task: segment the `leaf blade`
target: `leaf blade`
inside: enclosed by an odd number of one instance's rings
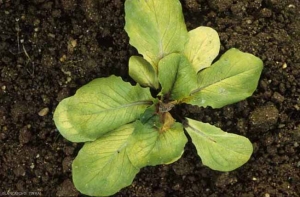
[[[161,94],[165,95],[169,94],[172,99],[176,100],[180,100],[188,97],[192,91],[197,85],[196,73],[186,57],[184,55],[173,53],[163,58],[159,63],[158,78],[160,82],[162,87]]]
[[[57,107],[54,113],[54,120],[57,127],[61,134],[67,139],[74,142],[93,141],[108,131],[113,130],[125,124],[133,121],[139,117],[148,106],[152,104],[152,98],[148,88],[142,88],[138,85],[133,87],[129,83],[125,83],[120,77],[111,76],[109,77],[96,79],[77,90],[76,94],[74,96],[64,99]]]
[[[125,29],[130,39],[130,44],[136,48],[150,64],[156,68],[159,60],[168,54],[175,52],[183,51],[185,43],[186,43],[188,36],[183,16],[180,2],[176,0],[167,0],[163,1],[149,0],[145,1],[127,0],[125,3]]]
[[[129,74],[131,78],[132,78],[138,83],[143,86],[150,87],[155,88],[153,89],[158,89],[159,87],[158,77],[157,76],[156,71],[144,58],[137,56],[131,56],[129,60]]]
[[[225,53],[220,59],[210,67],[199,73],[198,74],[198,88],[194,90],[191,94],[191,99],[186,102],[189,104],[196,105],[205,107],[210,106],[214,108],[219,108],[224,106],[230,104],[237,102],[246,98],[252,95],[256,88],[263,68],[263,64],[261,60],[257,57],[253,55],[248,53],[244,53],[234,48],[232,48]]]
[[[73,180],[76,187],[80,192],[92,196],[106,196],[113,195],[121,189],[131,184],[135,176],[140,170],[132,164],[127,155],[127,144],[134,130],[134,123],[125,125],[111,132],[92,142],[87,142],[79,152],[72,165]]]
[[[156,126],[160,127],[156,116],[149,121],[145,125],[138,121],[136,123],[136,129],[133,135],[128,155],[133,164],[138,167],[153,166],[160,164],[166,164],[171,163],[179,159],[184,151],[184,147],[187,141],[187,139],[184,133],[182,125],[179,123],[175,123],[168,129],[164,131],[160,131]]]
[[[202,160],[203,164],[214,170],[223,171],[231,171],[241,166],[249,160],[253,151],[253,147],[250,141],[245,137],[230,133],[225,132],[221,130],[221,129],[207,123],[203,123],[192,119],[188,119],[188,126],[185,128],[188,133],[192,139],[193,143],[196,147],[198,154]]]
[[[209,27],[208,27],[201,26],[197,28],[190,31],[189,32],[189,40],[185,46],[185,48],[184,53],[189,60],[193,66],[196,72],[205,68],[209,67],[214,59],[216,58],[219,53],[220,47],[220,42],[218,34],[215,30]]]

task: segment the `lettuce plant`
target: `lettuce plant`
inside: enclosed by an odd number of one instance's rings
[[[229,50],[212,64],[219,52],[220,42],[216,31],[208,27],[199,27],[188,32],[185,25],[180,0],[125,0],[125,29],[130,39],[130,44],[135,47],[142,56],[132,56],[129,60],[129,74],[138,84],[134,86],[118,77],[114,76],[96,79],[79,89],[75,95],[61,101],[54,112],[54,121],[60,133],[67,139],[73,142],[86,142],[72,164],[73,181],[77,189],[84,194],[96,196],[108,196],[131,184],[135,176],[142,167],[173,163],[179,159],[183,153],[187,139],[184,129],[191,138],[204,165],[214,170],[223,171],[230,171],[239,167],[249,160],[253,150],[251,142],[245,137],[223,131],[212,125],[188,118],[182,118],[182,122],[177,122],[172,116],[174,106],[184,103],[204,107],[220,108],[226,105],[234,103],[251,96],[257,86],[263,64],[259,58],[234,48]],[[152,95],[149,88],[153,89]]]

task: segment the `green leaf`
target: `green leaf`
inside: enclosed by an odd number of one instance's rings
[[[152,99],[149,88],[142,88],[138,85],[136,86],[132,86],[128,83],[124,82],[120,77],[112,76],[109,77],[96,79],[79,89],[74,96],[67,98],[60,102],[55,111],[54,116],[54,120],[57,127],[61,134],[67,139],[74,142],[92,141],[98,138],[107,132],[113,130],[138,118],[143,113],[146,108],[152,104]]]
[[[143,86],[150,87],[157,89],[159,88],[159,84],[156,71],[151,65],[151,64],[144,59],[144,58],[137,56],[132,56],[129,60],[129,74],[131,78],[132,78],[138,83]]]
[[[187,58],[183,55],[174,53],[169,55],[162,59],[159,63],[159,68],[158,77],[162,87],[161,94],[166,95],[166,94],[170,95],[172,99],[179,100],[188,97],[193,89],[197,88],[197,76],[195,71],[190,63]]]
[[[188,133],[192,139],[193,143],[196,147],[198,154],[201,158],[203,164],[214,170],[223,171],[230,171],[235,169],[241,166],[248,161],[253,151],[252,143],[246,138],[238,135],[225,132],[218,128],[209,124],[190,119],[188,119],[188,126],[185,128]]]
[[[215,63],[210,67],[206,69],[198,74],[198,89],[193,90],[191,99],[187,103],[191,104],[205,107],[210,106],[214,108],[220,108],[226,105],[234,103],[244,99],[252,95],[256,88],[260,77],[261,72],[263,68],[263,62],[257,57],[253,55],[248,53],[244,53],[234,48],[229,50]]]
[[[143,124],[139,121],[136,122],[135,130],[133,134],[130,146],[130,150],[128,151],[128,155],[133,164],[138,167],[142,167],[151,165],[152,166],[160,164],[164,164],[171,163],[179,159],[184,151],[184,147],[187,141],[187,139],[184,133],[182,125],[179,123],[175,123],[168,129],[164,131],[160,130],[163,125],[159,123],[158,116],[156,116],[145,124]]]
[[[113,195],[121,189],[131,184],[135,176],[140,170],[132,164],[127,155],[128,142],[134,130],[134,123],[128,124],[106,134],[100,138],[93,142],[87,142],[79,152],[72,165],[72,175],[75,186],[81,193],[92,196],[106,196]]]
[[[181,5],[178,0],[127,0],[125,3],[125,29],[130,39],[130,44],[136,48],[141,55],[156,69],[157,69],[158,60],[171,53],[184,51],[184,46],[188,39],[188,35],[184,21]]]
[[[146,123],[154,116],[155,116],[157,110],[156,109],[156,104],[155,104],[151,105],[151,106],[147,108],[143,114],[141,114],[140,119],[141,123],[145,124]]]
[[[215,30],[209,27],[206,27],[202,26],[197,28],[190,31],[189,32],[189,40],[187,44],[185,46],[184,54],[189,60],[196,71],[196,72],[210,66],[212,62],[217,56],[219,52],[220,48],[220,42],[218,34]]]

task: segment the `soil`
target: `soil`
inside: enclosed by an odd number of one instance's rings
[[[52,120],[53,112],[59,101],[66,97],[73,95],[78,88],[95,78],[113,75],[121,76],[125,81],[130,81],[127,64],[130,56],[138,53],[129,44],[129,39],[124,29],[124,3],[120,0],[81,0],[0,0],[0,150],[0,196],[8,195],[65,196],[78,196],[82,195],[73,186],[70,166],[82,144],[71,143],[63,138],[57,130]],[[222,196],[253,197],[270,197],[300,196],[300,28],[300,0],[181,0],[187,26],[189,30],[201,25],[212,27],[218,31],[222,44],[220,54],[233,47],[260,57],[264,63],[264,69],[257,89],[253,96],[241,102],[218,109],[192,107],[187,105],[182,107],[181,113],[188,117],[208,122],[230,132],[246,136],[253,142],[254,152],[249,162],[237,170],[226,173],[214,171],[202,165],[194,147],[189,140],[182,158],[173,164],[143,168],[130,186],[121,190],[116,196],[169,197],[193,196],[214,197]]]

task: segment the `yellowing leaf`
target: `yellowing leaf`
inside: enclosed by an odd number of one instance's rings
[[[79,152],[72,165],[72,174],[74,183],[76,187],[81,193],[92,196],[107,196],[112,195],[121,189],[131,184],[135,176],[139,171],[139,169],[133,165],[127,155],[128,143],[134,130],[134,124],[128,124],[106,134],[95,141],[91,142],[87,142]]]
[[[194,68],[196,72],[210,66],[219,53],[220,47],[220,42],[218,34],[215,30],[209,27],[207,27],[201,26],[197,28],[190,31],[189,32],[189,40],[185,47],[184,53]]]
[[[148,121],[146,124],[142,124],[140,121],[136,121],[135,130],[129,143],[128,147],[130,147],[127,152],[130,159],[133,165],[141,168],[142,167],[151,165],[152,166],[160,164],[164,164],[173,162],[180,158],[184,150],[184,147],[187,141],[187,139],[184,133],[182,125],[179,123],[175,123],[169,128],[163,132],[161,132],[161,125],[162,124],[158,123],[159,119],[157,116]]]
[[[146,108],[152,104],[152,99],[149,88],[141,88],[139,85],[135,86],[131,86],[130,83],[126,83],[119,77],[111,76],[109,77],[96,79],[77,90],[76,94],[74,96],[67,98],[60,102],[55,111],[54,116],[54,120],[57,127],[61,134],[67,139],[74,142],[93,141],[104,134],[136,119],[143,113]]]
[[[172,127],[175,122],[175,120],[171,115],[169,112],[164,112],[166,113],[162,113],[161,116],[162,122],[163,124],[161,130],[160,128],[161,132],[164,132],[168,130]]]
[[[248,161],[253,151],[252,143],[245,137],[225,132],[218,128],[209,124],[190,119],[188,119],[188,126],[185,128],[188,133],[192,139],[193,143],[194,144],[201,159],[203,164],[214,170],[223,171],[230,171],[235,169],[241,166]]]
[[[143,86],[150,87],[157,89],[159,88],[159,84],[157,75],[156,71],[146,60],[141,57],[137,56],[132,56],[129,60],[129,75],[138,83]]]
[[[156,69],[159,60],[165,56],[171,53],[183,51],[186,41],[187,43],[188,35],[184,21],[181,5],[178,0],[127,0],[125,3],[125,29],[130,39],[130,44],[136,48],[141,55]]]
[[[261,72],[263,68],[263,62],[257,57],[253,55],[248,53],[244,53],[234,48],[229,50],[215,63],[210,67],[198,73],[198,88],[192,91],[191,95],[191,99],[187,103],[189,104],[201,106],[205,107],[210,106],[214,108],[219,108],[224,106],[230,104],[237,102],[251,96],[257,87],[258,81],[260,77]]]

